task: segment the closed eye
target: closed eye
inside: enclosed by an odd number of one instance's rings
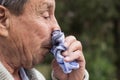
[[[50,15],[48,11],[46,11],[42,13],[43,18],[46,19],[50,18]]]

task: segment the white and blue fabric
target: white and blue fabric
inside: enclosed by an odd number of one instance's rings
[[[25,68],[20,68],[20,75],[22,79],[23,80],[29,80],[29,79],[24,69]]]
[[[67,49],[64,44],[64,39],[65,41],[64,37],[65,39],[64,34],[64,33],[59,30],[55,30],[52,34],[52,42],[53,48],[52,46],[51,53],[53,54],[59,65],[63,70],[63,72],[67,74],[68,73],[72,72],[73,69],[78,69],[79,68],[79,64],[75,61],[69,62],[65,62],[64,60],[64,56],[61,55],[62,52],[66,50],[67,50]]]

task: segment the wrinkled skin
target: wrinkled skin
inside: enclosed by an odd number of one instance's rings
[[[16,80],[21,80],[19,75],[18,72],[19,68],[22,67],[26,68],[27,69],[31,68],[35,65],[40,63],[44,58],[46,54],[48,54],[49,51],[51,47],[51,33],[55,30],[60,30],[60,28],[58,24],[54,15],[55,5],[55,0],[29,0],[25,5],[25,6],[23,14],[16,16],[13,14],[11,14],[9,10],[2,6],[0,6],[0,60],[8,70],[13,76],[15,79]],[[52,67],[55,73],[54,76],[59,79],[62,80],[82,80],[84,75],[85,64],[85,60],[82,51],[82,47],[81,43],[77,40],[76,40],[74,36],[69,36],[65,38],[65,44],[67,48],[68,46],[68,50],[62,53],[63,56],[65,56],[65,58],[64,60],[69,62],[70,61],[77,60],[80,65],[80,68],[76,70],[69,74],[64,74],[61,69],[58,65],[55,60],[53,60],[52,65]],[[74,54],[69,54],[72,52],[74,52]]]

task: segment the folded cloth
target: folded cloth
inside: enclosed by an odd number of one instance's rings
[[[53,54],[59,65],[63,70],[63,72],[67,74],[68,73],[69,73],[74,69],[78,69],[79,68],[79,64],[75,61],[69,62],[65,62],[64,60],[64,56],[61,55],[62,52],[66,50],[67,50],[67,49],[64,44],[64,40],[65,36],[64,38],[64,33],[59,30],[55,30],[52,34],[52,42],[53,48],[52,46],[51,53]]]
[[[23,80],[29,80],[29,79],[24,69],[24,68],[21,67],[20,70],[20,75],[22,79]]]

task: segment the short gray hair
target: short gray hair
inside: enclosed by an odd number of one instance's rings
[[[0,0],[0,5],[4,6],[5,7],[12,13],[16,15],[18,15],[22,14],[24,8],[24,4],[29,0]]]

